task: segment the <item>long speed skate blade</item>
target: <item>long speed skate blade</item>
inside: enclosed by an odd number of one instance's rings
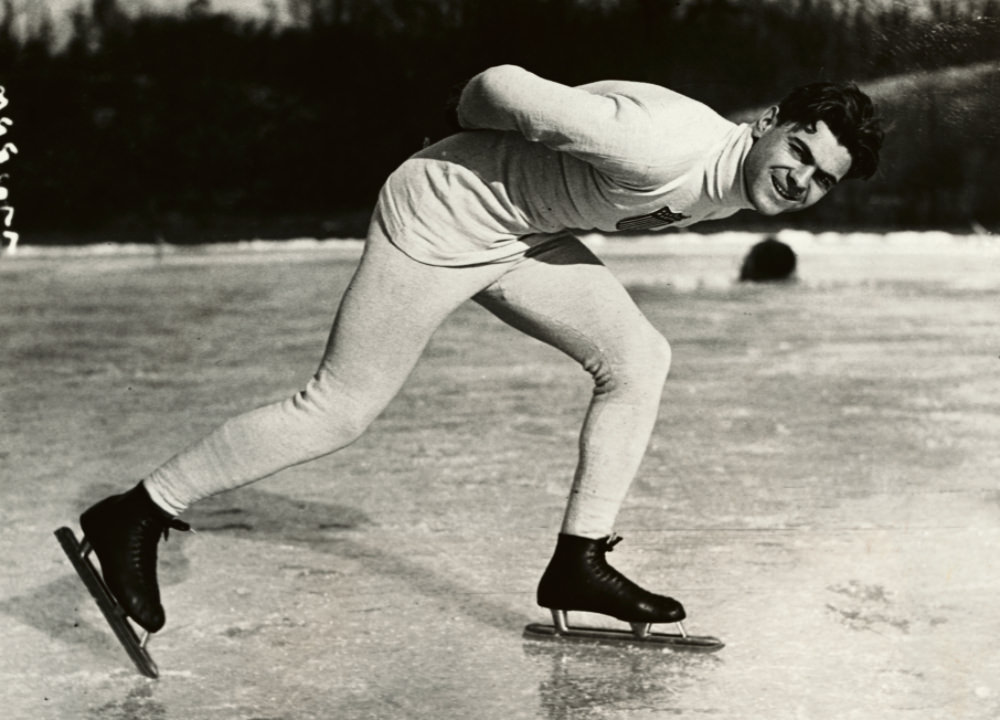
[[[683,635],[651,632],[641,638],[629,630],[594,628],[568,627],[564,632],[551,625],[533,623],[526,626],[524,630],[524,637],[533,639],[599,643],[674,650],[692,652],[715,652],[724,647],[724,643],[717,638],[709,636]]]
[[[114,598],[90,561],[84,554],[84,550],[69,527],[61,527],[54,533],[77,573],[95,600],[98,606],[120,643],[141,673],[150,678],[158,678],[158,668],[129,622],[124,611]]]

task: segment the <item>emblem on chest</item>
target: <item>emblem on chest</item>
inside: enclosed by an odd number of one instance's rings
[[[624,219],[616,222],[616,229],[622,231],[638,231],[662,228],[690,217],[682,213],[672,211],[667,205],[654,212]]]

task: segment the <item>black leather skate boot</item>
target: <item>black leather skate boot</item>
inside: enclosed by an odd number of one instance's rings
[[[162,606],[156,576],[157,544],[161,536],[166,538],[170,529],[189,530],[190,526],[168,514],[155,505],[141,483],[130,491],[104,499],[81,514],[80,523],[85,539],[91,546],[99,561],[104,581],[128,616],[149,632],[156,632],[165,624],[165,614]]]
[[[638,586],[608,564],[605,556],[622,538],[612,536],[596,539],[560,534],[555,552],[538,586],[537,601],[540,606],[559,612],[565,617],[565,611],[582,611],[604,614],[632,624],[675,623],[685,619],[685,611],[681,604],[672,598],[651,593]]]

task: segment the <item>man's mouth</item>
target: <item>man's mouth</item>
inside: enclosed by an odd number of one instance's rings
[[[793,195],[784,188],[778,181],[777,176],[772,176],[772,184],[774,187],[777,194],[782,198],[790,202],[798,202],[798,197]]]

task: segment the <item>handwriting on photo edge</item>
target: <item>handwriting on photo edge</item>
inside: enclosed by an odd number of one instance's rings
[[[13,254],[16,250],[19,238],[19,234],[12,229],[14,214],[14,207],[8,202],[9,194],[7,183],[10,177],[9,173],[0,173],[0,218],[4,228],[0,234],[4,240],[0,242],[0,254]],[[0,148],[0,166],[5,164],[18,154],[18,147],[12,142],[5,140]],[[15,124],[11,118],[4,116],[0,118],[0,137],[7,136],[9,129]],[[6,95],[6,88],[0,84],[0,111],[4,110],[10,102]]]

